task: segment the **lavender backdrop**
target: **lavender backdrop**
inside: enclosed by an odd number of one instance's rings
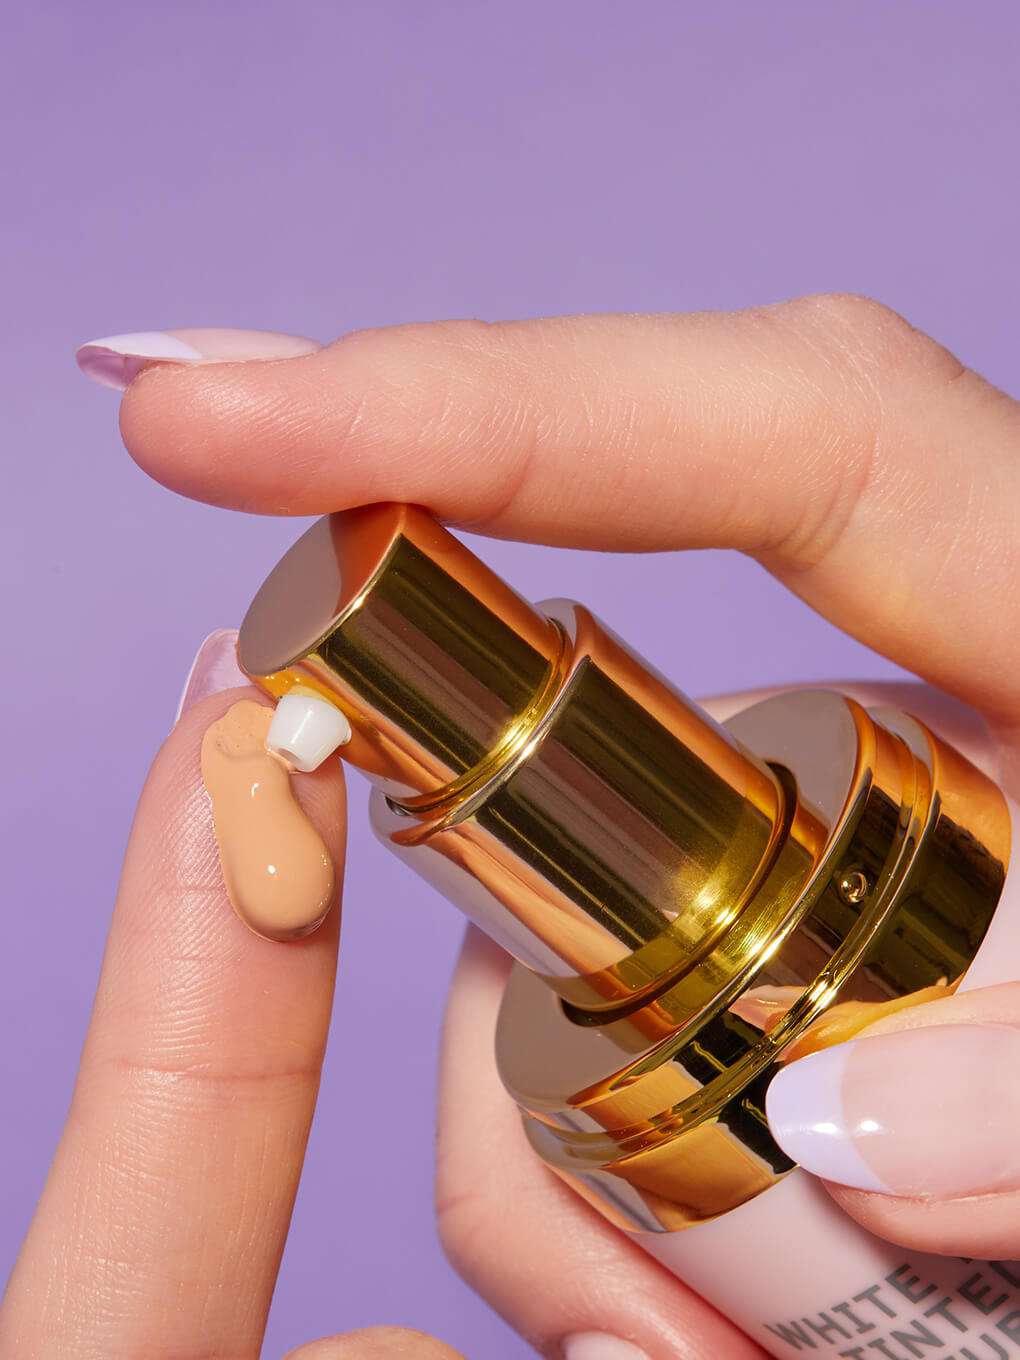
[[[463,314],[490,318],[573,311],[735,307],[833,287],[870,292],[893,304],[999,383],[1014,387],[1018,314],[1017,66],[1020,10],[1014,3],[693,3],[682,0],[459,0],[129,3],[40,0],[5,10],[0,36],[3,223],[4,651],[11,717],[5,725],[5,944],[0,981],[4,1125],[0,1250],[5,1266],[17,1250],[62,1123],[134,800],[200,638],[238,619],[262,574],[302,526],[241,517],[181,502],[145,479],[119,448],[114,395],[86,384],[71,364],[74,345],[95,335],[170,325],[251,325],[330,337],[348,328]],[[265,1354],[323,1333],[385,1320],[432,1330],[471,1355],[515,1360],[532,1352],[454,1278],[436,1243],[429,1210],[432,1076],[442,995],[461,930],[452,910],[412,885],[368,838],[356,789],[345,942],[332,1053]],[[481,550],[526,593],[582,596],[692,692],[791,678],[890,674],[894,669],[793,602],[754,565],[722,553],[676,557],[669,593],[654,583],[663,563],[484,543]],[[379,1078],[377,1123],[359,1128],[344,1120],[344,1081],[382,927],[372,901],[393,898],[408,949],[393,986],[420,997],[422,1023],[411,1033],[385,1031],[385,1010],[374,1009],[373,1050],[390,1071],[398,1057],[420,1112],[420,1137],[397,1136]],[[100,795],[82,798],[77,772],[99,766]],[[349,1171],[376,1162],[377,1180]]]

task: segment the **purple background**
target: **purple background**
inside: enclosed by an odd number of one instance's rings
[[[115,398],[78,377],[70,357],[78,342],[115,331],[208,324],[278,328],[328,339],[349,328],[436,317],[735,307],[828,288],[869,292],[894,305],[1000,384],[1014,384],[1018,315],[1017,67],[1020,9],[1014,3],[685,3],[681,0],[522,0],[501,4],[413,0],[79,4],[40,1],[6,8],[0,45],[3,226],[4,653],[10,691],[4,796],[6,935],[0,987],[5,1122],[0,1247],[7,1265],[25,1229],[66,1109],[134,800],[199,641],[211,628],[236,622],[264,572],[301,527],[186,504],[145,479],[119,448]],[[474,1356],[523,1357],[532,1352],[453,1276],[436,1243],[429,1207],[433,1069],[442,996],[461,930],[453,910],[421,890],[366,837],[361,785],[353,789],[354,824],[339,998],[321,1104],[266,1345],[267,1357],[313,1336],[384,1320],[422,1327]],[[894,674],[894,667],[836,633],[747,561],[719,552],[650,560],[481,543],[482,552],[527,594],[581,596],[692,693],[792,678]],[[407,941],[391,985],[420,999],[420,1025],[387,1031],[367,966],[396,927]],[[379,1118],[353,1125],[344,1116],[344,1078],[357,1054]],[[394,1064],[421,1116],[415,1133],[389,1126]],[[80,772],[100,769],[99,794],[84,790]]]

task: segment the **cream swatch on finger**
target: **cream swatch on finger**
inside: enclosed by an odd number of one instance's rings
[[[275,942],[299,939],[318,928],[328,911],[335,893],[335,871],[326,846],[293,795],[288,764],[265,747],[274,709],[246,699],[235,704],[205,732],[201,752],[202,777],[212,804],[215,831],[226,889],[237,916],[254,932]]]

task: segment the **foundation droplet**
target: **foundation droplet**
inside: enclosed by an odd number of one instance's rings
[[[204,735],[201,754],[202,777],[212,804],[215,831],[226,889],[237,916],[254,932],[275,942],[299,939],[317,929],[329,910],[335,891],[335,871],[324,843],[293,795],[288,765],[266,749],[265,743],[274,710],[246,699],[232,706]]]

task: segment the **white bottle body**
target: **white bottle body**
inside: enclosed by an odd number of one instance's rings
[[[1020,1354],[1020,1262],[987,1263],[915,1252],[878,1239],[844,1215],[815,1178],[796,1170],[782,1183],[719,1219],[681,1232],[633,1235],[636,1242],[776,1357],[848,1357],[852,1360],[906,1360],[929,1355],[942,1360],[1003,1360]]]

